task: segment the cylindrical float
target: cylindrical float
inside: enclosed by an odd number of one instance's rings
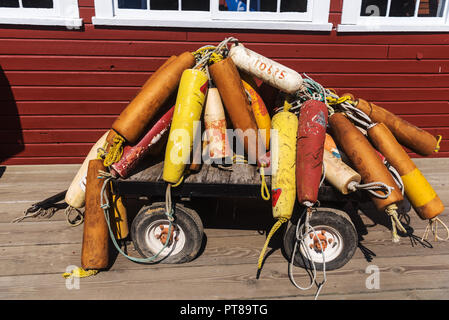
[[[329,123],[332,130],[333,136],[336,141],[342,148],[353,164],[357,172],[361,175],[363,183],[381,182],[391,187],[397,186],[394,179],[379,157],[375,150],[365,136],[341,113],[334,113],[329,119]],[[389,206],[398,203],[404,199],[397,187],[391,190],[391,194],[385,199],[373,196],[371,198],[378,210],[383,211]]]
[[[415,126],[385,109],[367,101],[359,98],[355,106],[369,116],[373,122],[380,123],[384,123],[390,130],[400,144],[421,155],[426,156],[431,155],[435,150],[438,144],[437,139],[432,135],[430,133]]]
[[[302,87],[303,81],[302,77],[296,71],[246,48],[242,44],[232,45],[229,54],[229,56],[238,68],[258,78],[276,88],[287,93],[292,94],[299,90]]]
[[[142,89],[146,87],[148,85],[153,81],[158,78],[158,74],[162,72],[165,68],[167,66],[177,58],[177,56],[175,55],[173,55],[165,61],[147,80],[142,87]]]
[[[256,163],[258,154],[264,154],[266,150],[265,147],[265,142],[259,139],[257,124],[251,107],[249,103],[240,77],[237,68],[229,57],[215,63],[209,67],[210,74],[219,92],[225,107],[235,130],[235,135],[247,154],[249,163]]]
[[[160,118],[137,144],[133,146],[128,145],[124,147],[123,154],[121,160],[115,163],[111,167],[111,173],[115,176],[119,176],[122,178],[127,178],[130,172],[137,167],[140,162],[149,152],[152,146],[158,142],[168,130],[171,123],[174,111],[174,106]]]
[[[325,179],[329,183],[343,194],[346,195],[353,191],[348,187],[352,184],[359,184],[361,180],[361,176],[339,158],[335,157],[332,153],[325,149],[323,155],[323,162],[325,169]]]
[[[297,144],[296,177],[298,201],[302,204],[311,207],[318,199],[318,194],[322,173],[322,168],[323,154],[328,114],[327,106],[323,102],[315,100],[308,100],[301,106],[297,131]]]
[[[265,135],[265,145],[268,149],[270,139],[271,119],[264,102],[253,86],[244,80],[242,81],[244,88],[248,93],[251,99],[251,105],[256,122],[260,135],[263,138]]]
[[[89,160],[87,175],[86,192],[86,206],[84,216],[84,222],[83,237],[81,259],[81,264],[83,269],[87,270],[91,269],[96,270],[107,268],[109,263],[109,230],[101,204],[101,191],[104,183],[104,179],[98,179],[99,170],[107,171],[104,165],[102,159]]]
[[[264,256],[270,240],[276,231],[280,228],[282,224],[288,221],[292,215],[296,198],[296,184],[295,180],[296,160],[296,141],[297,135],[298,119],[296,115],[288,111],[287,103],[284,110],[274,115],[271,122],[273,131],[271,148],[272,164],[271,190],[272,192],[272,211],[273,217],[277,220],[268,234],[264,245],[259,256],[258,263],[258,270],[261,269]]]
[[[192,150],[194,135],[200,122],[200,118],[208,87],[208,78],[205,72],[198,69],[189,69],[184,71],[180,83],[170,131],[166,149],[163,173],[163,180],[172,184],[176,184],[180,179],[184,171],[186,165],[189,161]]]
[[[398,172],[404,184],[404,191],[411,204],[421,219],[431,219],[444,212],[444,205],[432,187],[419,170],[385,124],[378,123],[368,129],[368,136],[376,148],[384,155],[387,160]]]
[[[217,88],[209,88],[207,96],[204,114],[205,132],[205,146],[204,151],[210,159],[220,159],[232,156],[232,151],[229,145],[226,133],[227,125],[226,118],[223,105]]]
[[[112,125],[112,129],[114,130],[130,144],[135,144],[143,133],[146,127],[158,110],[175,90],[179,83],[184,70],[193,67],[195,60],[193,55],[189,52],[185,52],[164,67],[162,72],[156,72],[153,80],[149,81],[146,85],[122,112]]]
[[[272,197],[273,217],[290,219],[292,214],[294,205],[296,198],[296,144],[297,137],[298,119],[296,115],[288,111],[281,111],[272,118],[272,124],[273,134],[271,152],[272,176],[271,181]]]
[[[66,193],[65,202],[70,206],[76,208],[82,208],[85,204],[85,192],[86,178],[88,169],[89,161],[97,158],[98,149],[105,147],[106,139],[110,132],[111,131],[107,131],[92,147],[86,157],[77,173],[71,183]]]

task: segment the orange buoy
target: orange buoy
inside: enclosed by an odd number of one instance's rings
[[[437,151],[438,142],[436,138],[428,132],[417,127],[381,107],[367,101],[359,98],[355,106],[369,116],[373,122],[380,123],[384,123],[391,131],[399,143],[413,151],[423,156],[427,156]]]
[[[101,204],[101,191],[105,180],[98,178],[99,170],[107,171],[105,167],[102,159],[89,160],[86,183],[86,193],[83,236],[81,259],[82,268],[86,270],[97,270],[107,268],[109,263],[109,230]]]
[[[341,113],[335,113],[330,117],[329,122],[333,132],[333,136],[337,142],[351,161],[356,170],[360,175],[364,184],[381,183],[388,187],[389,193],[388,194],[371,191],[371,198],[378,210],[383,211],[390,216],[392,225],[392,238],[393,242],[398,242],[399,238],[397,234],[396,228],[399,228],[402,232],[406,232],[405,228],[403,227],[398,218],[397,211],[397,204],[403,200],[402,194],[398,189],[392,176],[366,137]]]
[[[135,144],[143,133],[146,127],[159,109],[176,89],[179,84],[183,71],[194,66],[195,60],[194,56],[189,52],[185,52],[165,66],[161,72],[156,72],[147,82],[138,94],[122,112],[112,125],[112,129],[114,130],[130,144]]]
[[[392,166],[397,170],[403,182],[405,193],[411,204],[421,219],[432,219],[440,214],[444,211],[444,205],[434,190],[399,143],[384,123],[378,123],[368,129],[368,136],[375,146]]]

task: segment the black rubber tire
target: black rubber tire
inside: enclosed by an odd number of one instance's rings
[[[156,259],[156,261],[163,263],[177,264],[184,263],[191,261],[197,256],[202,244],[204,233],[203,225],[201,219],[195,211],[180,204],[176,204],[175,211],[173,215],[174,219],[173,224],[179,226],[184,232],[186,239],[184,246],[181,251],[174,255],[169,254],[165,257]],[[150,257],[156,254],[148,245],[145,240],[147,227],[155,221],[160,220],[168,221],[165,211],[165,203],[159,202],[151,205],[142,207],[134,219],[131,228],[131,237],[137,251],[145,258]]]
[[[357,248],[358,242],[358,237],[356,229],[349,217],[345,212],[331,208],[318,208],[318,211],[313,212],[309,222],[312,227],[319,226],[328,226],[333,228],[340,233],[342,239],[343,247],[341,252],[337,257],[330,261],[326,261],[326,270],[334,270],[343,267],[353,256]],[[283,249],[284,255],[290,262],[296,240],[296,223],[290,221],[285,231],[283,239]],[[298,245],[295,256],[294,265],[302,268],[311,269],[312,265],[311,261],[302,255]],[[315,262],[316,269],[322,271],[323,269],[323,262]]]

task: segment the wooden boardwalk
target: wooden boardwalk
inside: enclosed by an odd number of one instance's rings
[[[62,275],[70,265],[80,265],[82,227],[69,227],[62,209],[50,219],[28,219],[14,225],[10,221],[21,215],[30,205],[67,188],[79,166],[75,165],[0,166],[0,299],[313,299],[316,287],[306,291],[300,291],[291,284],[287,272],[287,262],[281,253],[279,239],[273,239],[260,279],[256,280],[257,259],[266,237],[261,231],[266,231],[273,223],[270,204],[262,201],[232,200],[227,199],[193,200],[189,205],[198,210],[205,226],[206,239],[200,256],[189,264],[175,265],[160,264],[154,265],[135,264],[119,254],[110,270],[80,280],[79,289],[69,290]],[[341,269],[327,272],[327,281],[320,295],[319,299],[449,299],[449,243],[431,241],[433,248],[426,248],[418,244],[414,246],[408,238],[403,238],[399,244],[393,244],[390,239],[390,230],[381,224],[373,224],[373,220],[367,215],[360,213],[357,225],[362,237],[361,244],[375,254],[369,262],[359,248],[351,261]],[[449,208],[449,158],[434,159],[415,159],[417,164],[442,199],[445,205]],[[379,289],[367,289],[366,281],[370,274],[366,272],[367,266],[376,265],[380,269]],[[415,234],[421,236],[427,224],[410,211],[410,224],[415,230]],[[294,268],[297,282],[306,285],[309,280],[303,269]],[[145,203],[146,199],[131,199],[135,211]],[[139,256],[130,243],[127,250],[130,255]],[[449,209],[440,216],[449,224]]]

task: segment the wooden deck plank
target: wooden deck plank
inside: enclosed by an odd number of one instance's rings
[[[260,279],[257,281],[254,263],[216,266],[195,266],[184,268],[156,267],[143,270],[112,270],[81,280],[80,290],[67,290],[65,283],[60,274],[37,274],[21,276],[8,276],[0,277],[0,298],[7,299],[19,298],[24,299],[105,299],[205,299],[246,299],[251,298],[258,299],[288,297],[311,298],[316,290],[302,292],[292,286],[286,272],[286,265],[283,261],[274,263],[266,263]],[[402,288],[431,289],[446,289],[449,275],[449,255],[438,256],[424,256],[422,260],[415,257],[387,258],[379,258],[376,263],[380,271],[380,290],[398,290]],[[338,282],[329,280],[322,290],[322,294],[343,294],[352,292],[367,293],[373,292],[365,286],[366,278],[370,275],[365,273],[366,263],[357,259],[350,261],[346,267],[336,271],[328,272],[328,279],[338,278]],[[301,269],[299,274],[295,274],[295,279],[303,284],[307,282],[308,278]],[[123,293],[123,286],[133,289]],[[211,282],[214,285],[204,285]],[[158,288],[150,291],[149,288]]]

